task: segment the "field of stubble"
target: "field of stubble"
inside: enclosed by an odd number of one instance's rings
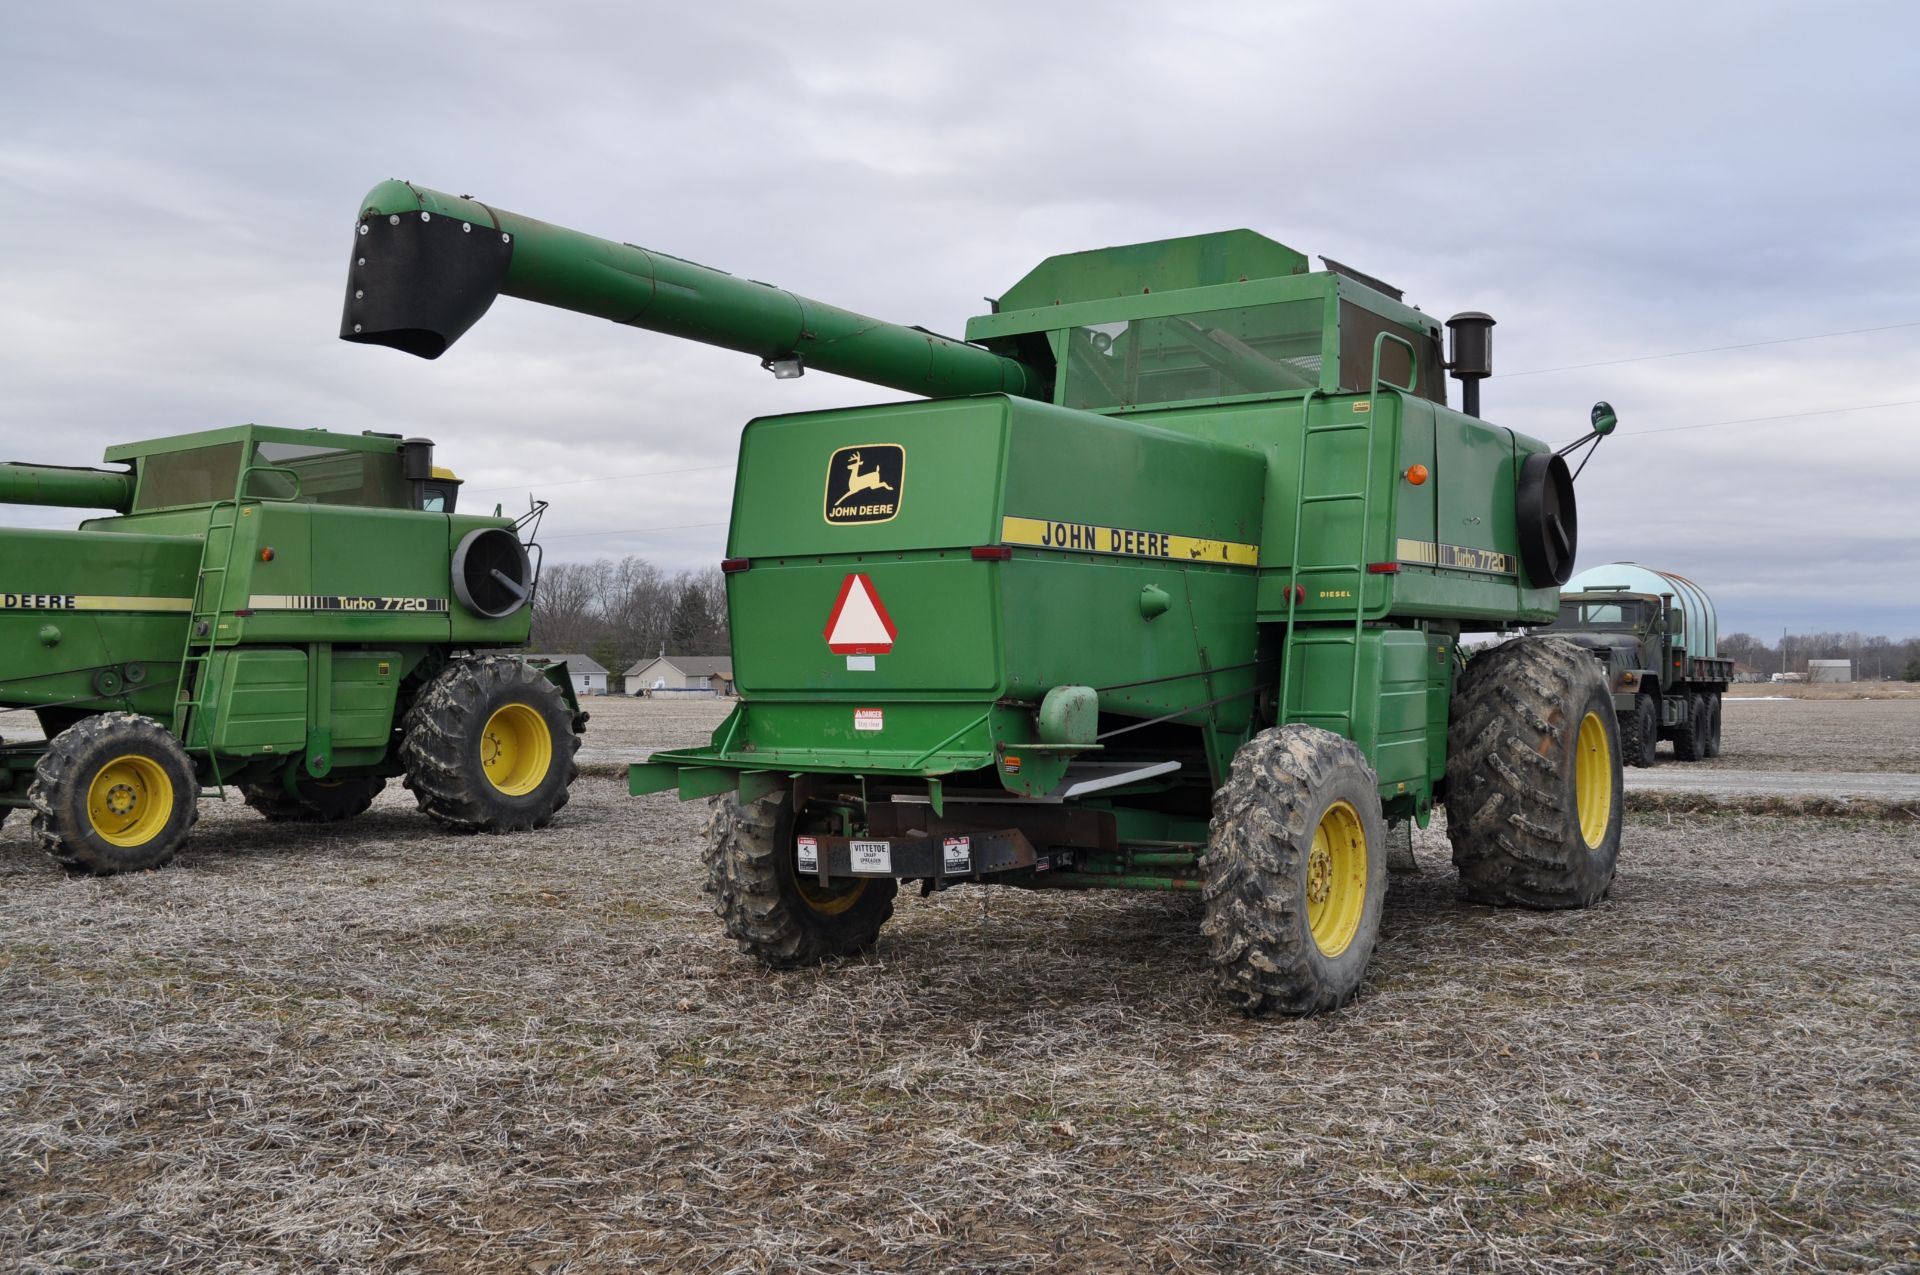
[[[210,802],[193,845],[166,871],[110,880],[67,879],[30,846],[19,816],[0,827],[0,1263],[16,1270],[373,1271],[1432,1270],[1876,1270],[1919,1264],[1920,823],[1747,815],[1632,815],[1614,896],[1589,913],[1541,915],[1459,905],[1439,827],[1418,836],[1422,875],[1394,879],[1366,992],[1348,1011],[1316,1021],[1247,1023],[1209,1004],[1192,902],[1133,895],[1039,896],[960,889],[928,902],[906,896],[874,957],[805,974],[767,975],[730,949],[698,888],[699,806],[624,796],[616,777],[594,773],[544,836],[441,836],[397,787],[349,827],[289,829]],[[1772,702],[1727,710],[1727,763],[1769,768],[1916,769],[1913,718],[1873,715],[1886,705]],[[594,748],[634,751],[702,739],[715,706],[595,702]]]

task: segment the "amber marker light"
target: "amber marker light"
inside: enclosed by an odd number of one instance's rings
[[[274,560],[275,552],[272,547],[263,547],[260,551],[260,560],[263,562],[270,562]]]
[[[1429,471],[1426,466],[1416,463],[1407,469],[1405,476],[1410,484],[1416,486],[1422,485],[1428,480]]]

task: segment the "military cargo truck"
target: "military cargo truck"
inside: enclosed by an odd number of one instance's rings
[[[1626,561],[1588,569],[1570,579],[1562,592],[1558,617],[1537,631],[1590,650],[1605,665],[1618,719],[1625,764],[1640,767],[1654,766],[1658,742],[1670,739],[1677,759],[1694,762],[1720,755],[1722,699],[1733,676],[1733,661],[1717,654],[1717,616],[1707,594],[1688,578]]]

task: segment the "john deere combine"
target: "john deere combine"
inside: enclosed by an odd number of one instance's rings
[[[868,948],[890,915],[899,884],[1186,890],[1203,896],[1208,951],[1223,997],[1246,1011],[1316,1012],[1341,1005],[1359,989],[1380,922],[1388,821],[1426,821],[1443,802],[1464,893],[1477,900],[1552,908],[1589,906],[1609,890],[1621,829],[1617,730],[1606,680],[1587,655],[1554,641],[1518,638],[1463,663],[1459,635],[1549,621],[1575,556],[1575,496],[1566,462],[1543,443],[1477,419],[1477,380],[1490,372],[1486,315],[1456,315],[1453,363],[1443,363],[1441,326],[1381,282],[1242,230],[1048,258],[967,325],[965,342],[879,321],[649,251],[393,181],[374,188],[362,206],[341,336],[436,358],[503,293],[745,352],[782,378],[827,370],[932,399],[752,420],[740,448],[727,562],[735,670],[744,699],[706,747],[659,753],[631,770],[631,791],[716,797],[706,858],[720,916],[744,950],[779,968]],[[1465,413],[1447,407],[1442,368],[1465,380]],[[1614,426],[1600,404],[1590,439]]]
[[[494,651],[525,644],[535,572],[513,519],[455,513],[458,481],[433,465],[430,441],[246,425],[109,448],[110,470],[0,464],[0,502],[111,510],[71,531],[0,529],[0,706],[35,710],[47,740],[0,746],[0,816],[26,806],[39,842],[69,868],[101,874],[164,864],[188,837],[202,789],[234,784],[267,819],[331,821],[362,814],[391,777],[403,775],[424,812],[455,830],[500,831],[541,826],[566,802],[582,722],[563,668],[553,681]]]

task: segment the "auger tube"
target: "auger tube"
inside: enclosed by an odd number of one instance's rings
[[[798,368],[823,371],[934,398],[997,392],[1045,399],[1050,379],[1020,361],[917,328],[888,323],[665,254],[582,234],[477,202],[392,180],[370,190],[359,211],[340,336],[347,341],[391,346],[422,358],[437,358],[503,294],[757,356],[766,363],[799,359]]]
[[[0,464],[0,504],[26,505],[109,510],[124,513],[131,509],[135,479],[131,472],[79,467],[64,467],[15,462]]]

